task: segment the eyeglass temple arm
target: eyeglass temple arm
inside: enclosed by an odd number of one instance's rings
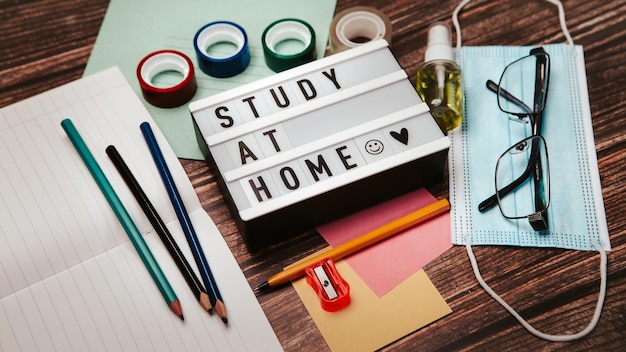
[[[525,181],[527,180],[530,175],[532,171],[532,164],[529,162],[528,166],[521,176],[516,179],[506,186],[501,189],[497,191],[501,197],[506,195],[521,185]],[[482,212],[489,210],[497,204],[497,195],[493,193],[493,195],[481,202],[478,207],[479,211]]]
[[[493,92],[503,97],[507,100],[513,103],[521,108],[526,111],[528,115],[533,115],[534,111],[524,103],[513,95],[504,89],[499,87],[500,86],[491,80],[487,80],[486,87]]]
[[[541,231],[548,229],[548,214],[546,210],[546,206],[544,199],[541,195],[544,191],[543,185],[541,181],[543,170],[541,164],[541,158],[538,157],[538,147],[533,144],[531,152],[531,159],[535,159],[535,163],[528,163],[534,165],[533,174],[533,180],[535,188],[535,213],[529,216],[529,221],[534,230]],[[534,105],[534,112],[536,112],[533,130],[533,135],[541,135],[543,112],[541,107],[545,106],[545,100],[547,97],[549,78],[547,74],[549,64],[545,56],[537,55],[536,70]],[[531,54],[540,53],[545,53],[544,49],[542,47],[531,50]]]
[[[547,58],[547,54],[542,47],[531,49],[530,54],[536,56],[535,81],[534,109],[531,112],[537,114],[543,111],[547,97],[549,80],[549,63]],[[546,54],[544,55],[535,55],[536,54]],[[538,128],[541,128],[540,122]]]
[[[548,214],[546,205],[542,197],[541,198],[541,193],[544,192],[543,186],[541,180],[542,176],[541,165],[541,161],[539,158],[535,163],[534,176],[533,180],[535,185],[535,213],[530,215],[528,219],[532,227],[536,231],[542,231],[548,229]]]

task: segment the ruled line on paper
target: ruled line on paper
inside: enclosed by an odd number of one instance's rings
[[[206,312],[199,310],[190,310],[186,315],[186,322],[201,322],[200,329],[191,330],[177,325],[177,321],[164,306],[152,280],[142,274],[145,268],[130,243],[125,243],[39,282],[18,291],[0,300],[0,320],[0,341],[11,341],[8,335],[18,334],[31,341],[33,345],[19,347],[24,350],[47,350],[50,345],[56,350],[86,350],[85,340],[92,349],[95,344],[105,350],[116,351],[128,349],[159,351],[180,350],[198,350],[206,347],[208,351],[237,350],[229,348],[218,348],[228,342],[213,342],[211,331],[218,331],[217,337],[222,338],[223,328],[220,320],[215,319],[214,325],[201,321]],[[164,271],[174,274],[176,270],[174,263],[165,264]],[[184,286],[183,278],[172,274],[173,280],[179,287]],[[156,235],[149,234],[148,240],[152,246],[159,244]],[[183,293],[184,301],[192,303],[195,299],[191,293]],[[1,320],[3,316],[12,318],[10,322]],[[39,331],[37,335],[28,335],[29,331]],[[71,324],[75,320],[81,321],[81,325]],[[163,247],[159,251],[167,255]]]

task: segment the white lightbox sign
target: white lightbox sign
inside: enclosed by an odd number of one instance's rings
[[[280,73],[270,77],[191,103],[189,107],[208,162],[219,171],[222,191],[233,215],[249,246],[266,243],[370,205],[441,179],[450,142],[437,125],[384,40],[378,40]]]

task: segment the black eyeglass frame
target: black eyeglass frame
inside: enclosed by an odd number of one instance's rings
[[[502,215],[511,219],[519,219],[527,217],[532,227],[536,231],[548,230],[548,216],[547,209],[549,205],[549,195],[544,205],[544,199],[541,194],[542,190],[541,184],[544,170],[541,163],[539,142],[535,136],[543,139],[541,132],[542,128],[543,114],[547,98],[550,72],[550,59],[548,53],[540,46],[531,50],[528,56],[519,59],[510,64],[504,69],[499,85],[488,79],[486,84],[488,89],[496,93],[499,108],[505,113],[515,115],[521,122],[527,117],[531,122],[532,136],[528,139],[532,140],[530,156],[526,169],[520,176],[507,185],[498,190],[491,196],[479,204],[479,211],[484,212],[499,204],[499,200],[516,189],[531,177],[535,187],[535,213],[526,216],[514,217],[507,216],[500,208]],[[532,109],[520,100],[502,88],[502,81],[508,68],[514,64],[529,57],[536,56],[535,83],[533,105]],[[500,97],[520,107],[524,112],[509,111],[502,106]]]

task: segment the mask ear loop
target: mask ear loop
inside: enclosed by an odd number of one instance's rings
[[[584,329],[577,333],[569,335],[552,335],[541,332],[534,328],[497,294],[485,281],[481,276],[475,256],[471,248],[471,237],[469,234],[466,239],[466,248],[475,276],[482,287],[488,294],[508,311],[512,315],[517,319],[519,323],[531,333],[537,337],[554,342],[563,342],[572,341],[583,337],[590,333],[596,326],[599,320],[606,295],[607,269],[607,255],[605,250],[596,241],[592,241],[593,246],[600,252],[600,289],[596,306],[593,316],[590,322]]]
[[[574,47],[574,43],[566,24],[565,13],[561,1],[557,0],[545,0],[557,6],[559,15],[559,20],[561,28],[569,45],[573,48]],[[462,0],[453,11],[452,19],[453,23],[456,33],[456,51],[460,50],[461,46],[461,31],[460,24],[458,19],[458,15],[464,6],[472,0]]]

